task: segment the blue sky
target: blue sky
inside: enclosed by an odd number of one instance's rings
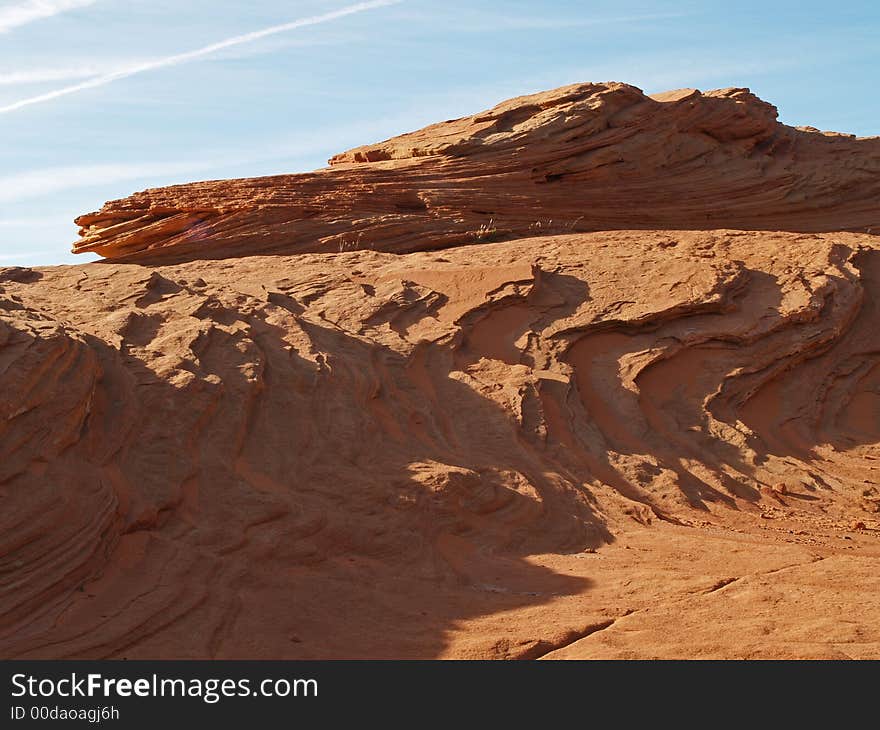
[[[634,84],[649,93],[686,86],[704,89],[744,85],[778,106],[782,121],[865,135],[880,135],[880,96],[876,93],[880,59],[880,2],[836,2],[627,2],[404,0],[397,2],[231,0],[0,0],[0,265],[41,265],[89,260],[67,253],[77,233],[72,218],[139,189],[189,181],[304,171],[323,166],[330,154],[446,119],[473,113],[509,97],[576,82],[618,80]]]

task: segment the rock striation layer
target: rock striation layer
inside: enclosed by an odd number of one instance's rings
[[[145,191],[105,205],[101,211],[78,217],[81,237],[72,250],[95,252],[107,258],[145,261],[214,258],[272,253],[334,252],[364,249],[401,253],[545,234],[617,229],[693,229],[726,228],[812,232],[841,230],[880,231],[880,140],[785,126],[777,121],[776,108],[743,89],[710,91],[683,90],[649,97],[630,85],[611,83],[577,85],[510,100],[480,114],[446,122],[332,157],[330,167],[312,173],[230,181],[203,182]]]

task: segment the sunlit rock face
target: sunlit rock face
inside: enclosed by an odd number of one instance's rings
[[[581,85],[505,102],[493,110],[336,156],[330,169],[308,175],[195,184],[140,193],[82,218],[81,250],[97,250],[111,261],[75,266],[0,270],[0,657],[468,657],[473,658],[880,657],[880,540],[880,241],[869,230],[878,220],[878,142],[781,126],[772,107],[743,90],[673,92],[650,99],[626,84]]]
[[[82,234],[73,251],[92,251],[111,259],[156,260],[229,257],[268,253],[339,252],[365,249],[400,253],[539,235],[615,229],[705,229],[726,228],[812,232],[880,230],[880,141],[778,124],[774,107],[741,88],[708,92],[685,90],[649,97],[630,85],[582,84],[510,100],[480,114],[443,123],[332,157],[329,168],[306,174],[199,183],[149,190],[105,205],[101,211],[77,218]]]

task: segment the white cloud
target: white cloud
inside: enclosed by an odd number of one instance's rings
[[[656,20],[678,19],[686,16],[682,13],[657,13],[639,15],[604,17],[571,18],[559,17],[516,17],[496,18],[492,27],[496,30],[503,29],[530,30],[555,30],[593,27],[606,25],[644,23]]]
[[[100,163],[80,165],[64,165],[21,171],[0,176],[0,204],[43,198],[53,202],[62,192],[93,187],[111,187],[120,183],[143,181],[151,187],[185,182],[203,178],[205,174],[214,171],[222,175],[240,171],[246,174],[288,174],[305,169],[313,169],[316,158],[326,160],[330,155],[369,140],[385,138],[421,126],[446,111],[441,103],[433,114],[427,101],[417,109],[367,122],[355,121],[319,130],[271,139],[237,149],[202,149],[189,158],[176,161]],[[31,227],[47,220],[42,218],[23,218],[0,218],[0,228]],[[255,171],[254,166],[269,167],[261,172]],[[299,167],[296,162],[308,162],[306,167]]]
[[[14,218],[0,219],[0,229],[5,228],[34,228],[55,227],[70,222],[65,219],[39,218]]]
[[[580,8],[581,14],[573,16],[558,12],[546,12],[540,15],[528,14],[516,14],[515,8],[506,8],[504,14],[479,8],[479,3],[472,3],[468,6],[451,10],[439,4],[425,5],[413,9],[405,15],[415,23],[470,33],[507,33],[513,31],[540,31],[589,29],[617,25],[642,25],[689,17],[693,12],[665,12],[623,15],[603,15],[594,13],[588,8]]]
[[[85,64],[81,65],[73,65],[18,71],[0,72],[0,86],[20,85],[88,78],[94,77],[106,72],[106,67],[102,67],[96,64]]]
[[[185,174],[209,168],[208,163],[190,162],[174,163],[116,164],[104,164],[61,166],[28,171],[0,177],[0,203],[7,203],[24,199],[38,197],[71,189],[90,187],[97,185],[110,184],[143,178],[168,176]]]
[[[714,88],[718,85],[747,86],[756,80],[781,71],[796,69],[813,62],[813,59],[786,53],[765,53],[756,60],[731,60],[723,55],[701,50],[695,53],[679,52],[666,52],[644,56],[622,58],[613,64],[598,64],[569,72],[568,77],[592,81],[620,81],[635,85],[650,94],[677,88],[690,87]]]
[[[13,265],[17,262],[30,259],[36,256],[43,256],[49,254],[56,253],[51,250],[40,250],[38,251],[28,251],[14,254],[0,253],[0,264],[9,263]]]
[[[251,43],[266,37],[305,27],[330,22],[346,16],[381,7],[396,4],[402,0],[369,0],[319,15],[304,18],[236,36],[190,51],[118,69],[73,85],[17,101],[0,108],[0,114],[7,113],[29,106],[50,101],[63,96],[98,87],[138,74],[190,62],[228,48]]]
[[[197,179],[212,170],[228,169],[272,161],[282,161],[323,152],[328,155],[338,148],[330,141],[340,135],[351,135],[351,130],[341,127],[326,135],[305,135],[291,141],[280,141],[236,152],[203,150],[199,157],[184,160],[160,162],[106,163],[56,166],[18,172],[0,177],[0,204],[30,199],[49,197],[61,192],[92,187],[110,186],[130,181],[143,180],[154,186],[181,183]],[[21,218],[0,219],[0,227],[14,227],[31,225],[32,220]]]
[[[67,11],[93,5],[98,0],[25,0],[27,1],[0,8],[0,33],[6,32],[23,25],[39,20],[49,18]]]

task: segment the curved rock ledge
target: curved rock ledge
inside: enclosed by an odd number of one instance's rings
[[[144,191],[77,218],[81,237],[73,246],[74,252],[95,252],[109,259],[158,262],[264,254],[371,250],[401,253],[541,235],[617,229],[716,229],[877,232],[880,228],[880,140],[785,126],[776,121],[776,108],[741,88],[706,92],[683,90],[649,97],[625,83],[575,85],[507,101],[481,114],[443,123],[335,156],[330,167],[312,173],[227,181],[202,182]]]

